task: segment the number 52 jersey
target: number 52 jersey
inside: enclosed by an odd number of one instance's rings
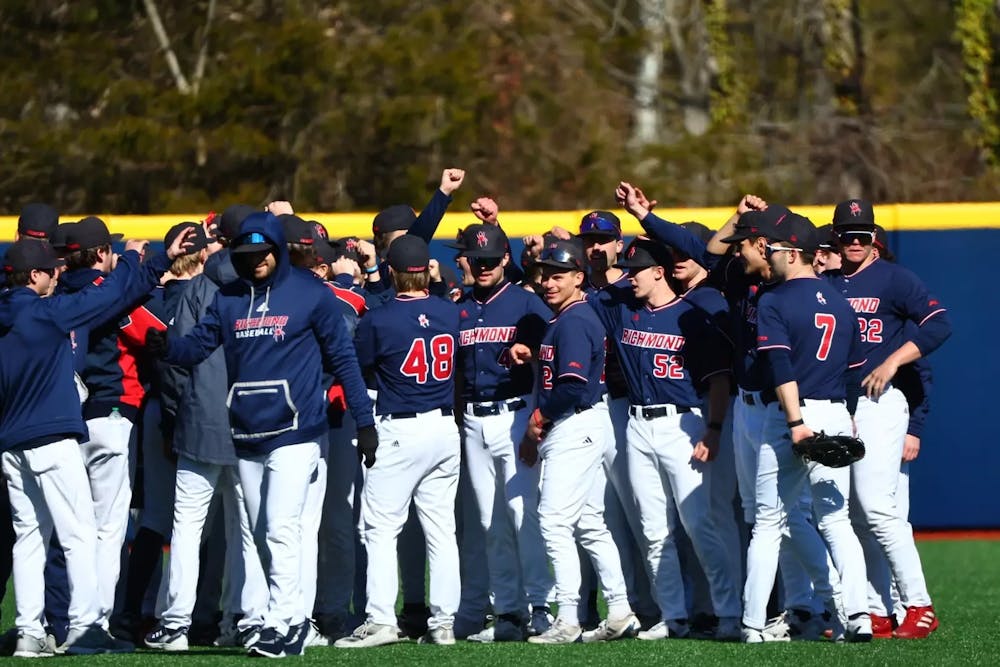
[[[459,330],[459,309],[454,303],[436,296],[413,297],[398,295],[384,305],[369,312],[359,323],[355,342],[358,360],[363,371],[374,370],[378,393],[375,414],[408,413],[421,413],[440,408],[451,408],[454,402],[454,376],[456,344]]]

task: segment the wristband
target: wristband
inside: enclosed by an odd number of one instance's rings
[[[804,425],[804,420],[800,418],[800,419],[793,421],[787,422],[788,429],[789,428],[793,428],[795,427]]]
[[[370,275],[375,273],[379,271],[378,266],[377,264],[369,268],[365,268],[364,271],[366,274]]]
[[[722,423],[715,421],[709,421],[706,427],[710,430],[721,432],[722,428]]]

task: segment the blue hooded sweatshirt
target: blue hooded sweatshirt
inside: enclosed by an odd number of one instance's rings
[[[281,222],[268,212],[251,214],[241,225],[240,234],[259,233],[275,246],[276,267],[269,277],[258,282],[242,278],[221,287],[198,325],[184,337],[170,340],[165,362],[190,368],[208,357],[221,344],[225,354],[229,385],[227,402],[233,439],[238,457],[262,456],[281,446],[306,442],[321,442],[328,432],[326,390],[321,376],[326,369],[342,383],[349,408],[359,427],[374,425],[374,417],[352,343],[333,293],[309,272],[291,266]]]
[[[116,267],[99,286],[89,286],[76,293],[41,298],[28,287],[13,288],[0,295],[0,451],[32,448],[67,438],[84,439],[86,432],[74,378],[74,368],[70,334],[73,330],[86,329],[102,321],[122,303],[133,301],[153,288],[171,264],[165,253],[156,254],[140,267],[137,253],[130,251],[122,255]]]

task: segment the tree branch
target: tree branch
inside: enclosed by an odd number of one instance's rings
[[[176,56],[171,46],[154,0],[142,0],[160,46],[164,53],[168,66],[175,80],[179,93],[186,95],[191,93],[191,86],[182,72]]]
[[[211,25],[213,20],[216,4],[216,0],[209,0],[205,25],[202,35],[201,45],[192,81],[193,94],[197,95],[204,74],[207,58],[209,37]]]

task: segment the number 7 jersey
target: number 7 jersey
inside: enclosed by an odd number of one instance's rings
[[[406,413],[421,413],[440,408],[452,408],[454,401],[455,352],[459,333],[459,308],[453,303],[438,296],[419,297],[398,296],[368,313],[359,324],[355,342],[359,363],[364,371],[374,371],[378,392],[375,414]]]
[[[762,296],[759,303],[758,318],[758,352],[782,349],[789,351],[792,367],[800,398],[841,400],[847,398],[846,370],[862,365],[865,360],[857,319],[850,303],[826,281],[816,278],[799,278],[786,281]]]

